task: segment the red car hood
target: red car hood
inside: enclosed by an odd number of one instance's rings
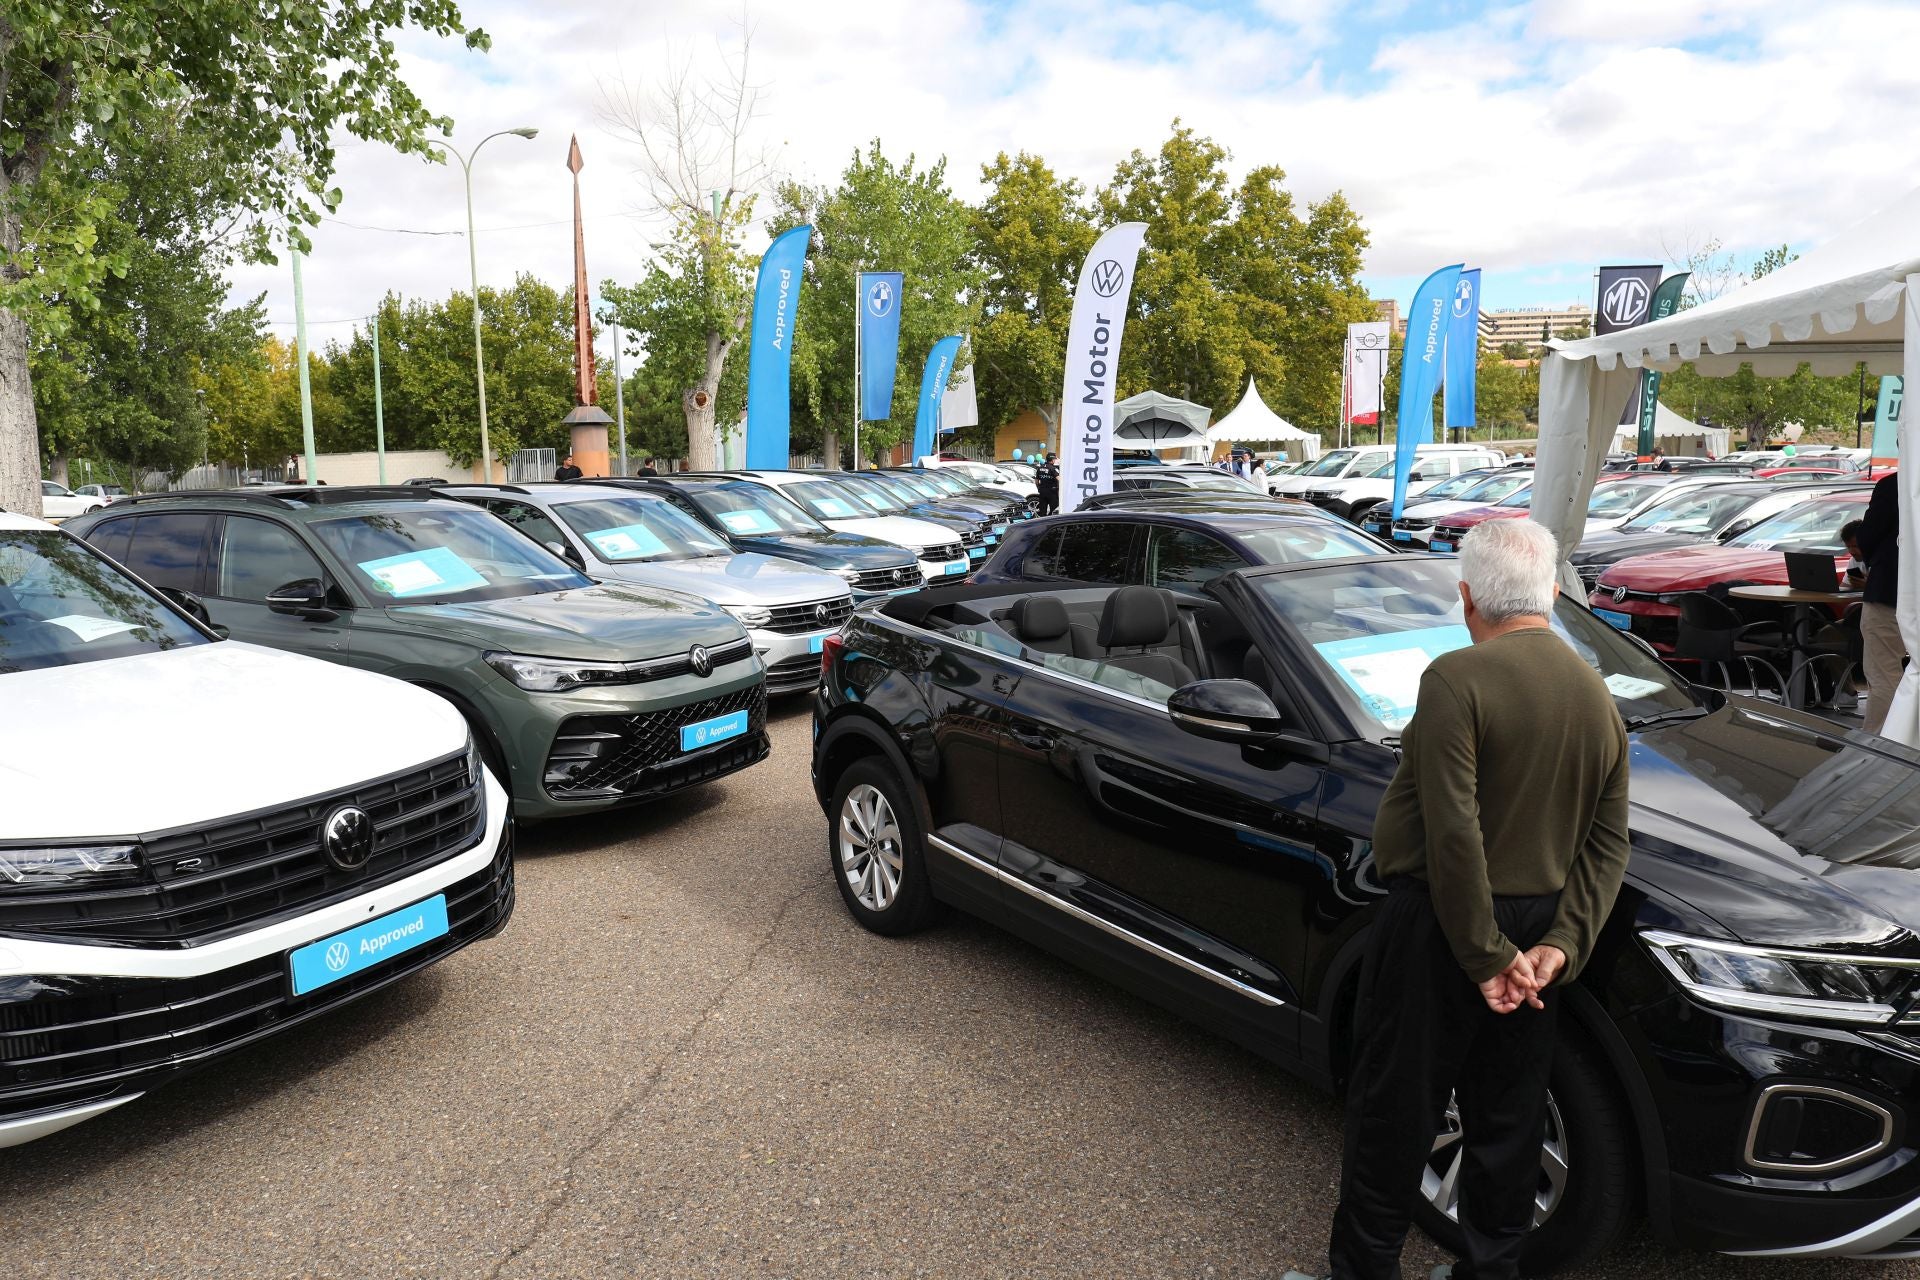
[[[1436,522],[1451,527],[1471,527],[1488,519],[1525,517],[1529,514],[1526,508],[1503,507],[1494,505],[1469,508],[1441,518]]]
[[[1604,588],[1623,586],[1637,592],[1666,593],[1740,584],[1787,584],[1786,560],[1780,551],[1712,544],[1685,547],[1633,557],[1611,566],[1601,575],[1598,586]],[[1836,557],[1836,565],[1844,565],[1846,556]]]

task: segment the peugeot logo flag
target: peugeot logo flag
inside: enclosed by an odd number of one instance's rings
[[[791,461],[790,436],[791,355],[803,269],[812,228],[803,224],[776,237],[762,258],[755,291],[749,346],[746,465],[750,469],[785,469]]]
[[[858,316],[861,417],[863,421],[886,420],[892,417],[892,404],[898,355],[903,274],[899,272],[860,272],[859,277],[859,306]]]
[[[1476,380],[1479,345],[1480,268],[1460,271],[1451,297],[1444,364],[1444,425],[1448,428],[1472,428],[1476,423]]]
[[[912,456],[916,459],[935,453],[940,410],[953,362],[962,342],[959,336],[947,336],[936,341],[930,351],[923,373],[916,416]]]
[[[1405,345],[1403,349],[1393,488],[1392,515],[1397,520],[1403,515],[1406,489],[1419,445],[1432,442],[1432,400],[1438,388],[1447,345],[1450,310],[1463,264],[1456,264],[1435,271],[1419,286],[1409,311]]]
[[[1077,282],[1066,350],[1060,441],[1062,487],[1073,498],[1062,506],[1068,510],[1112,488],[1114,389],[1127,308],[1138,255],[1144,241],[1145,223],[1119,223],[1102,234],[1085,259]]]

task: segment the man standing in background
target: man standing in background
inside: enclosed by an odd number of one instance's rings
[[[1875,734],[1881,733],[1893,693],[1902,676],[1907,654],[1897,621],[1899,554],[1899,495],[1897,474],[1889,473],[1877,481],[1855,539],[1867,567],[1861,619],[1864,671],[1868,687],[1863,714],[1863,728]]]
[[[1058,512],[1059,500],[1060,471],[1056,461],[1057,454],[1048,451],[1043,462],[1035,471],[1039,515],[1050,515]]]

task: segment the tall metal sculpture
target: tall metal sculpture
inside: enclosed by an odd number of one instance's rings
[[[591,295],[586,268],[579,174],[584,165],[576,135],[570,141],[567,165],[573,176],[574,250],[575,406],[562,421],[571,431],[571,452],[575,463],[587,477],[609,475],[608,425],[613,421],[597,403],[597,386],[592,341]]]

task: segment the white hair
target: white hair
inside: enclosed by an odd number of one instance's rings
[[[1556,541],[1548,528],[1528,518],[1486,519],[1468,531],[1459,548],[1462,576],[1472,596],[1474,607],[1492,623],[1502,623],[1518,617],[1551,615],[1559,559]]]

